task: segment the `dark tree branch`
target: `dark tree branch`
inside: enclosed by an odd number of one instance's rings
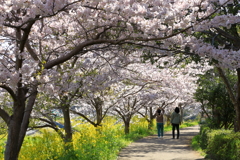
[[[236,98],[233,93],[232,89],[228,80],[224,73],[225,72],[221,69],[223,68],[217,67],[216,67],[220,77],[221,77],[223,81],[226,86],[227,90],[231,100],[235,107],[236,105],[237,101],[236,103]]]
[[[3,88],[4,89],[10,94],[14,101],[17,101],[17,97],[13,90],[9,87],[5,85],[0,85],[0,88]]]
[[[91,124],[94,126],[97,126],[97,124],[92,121],[87,117],[83,114],[75,111],[75,110],[70,109],[71,112],[78,115],[82,117],[86,120]]]
[[[4,110],[0,108],[0,116],[4,121],[8,126],[8,122],[10,117],[8,113]]]
[[[226,38],[226,39],[230,39],[235,42],[237,41],[238,43],[240,39],[236,37],[233,36],[227,32],[226,32],[223,30],[219,28],[215,28],[219,34],[220,34]]]
[[[28,40],[27,42],[26,40],[26,45],[25,43],[26,48],[32,57],[35,61],[38,61],[39,59],[36,53],[30,45]]]

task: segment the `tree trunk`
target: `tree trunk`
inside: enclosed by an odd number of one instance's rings
[[[130,122],[131,121],[128,120],[124,121],[125,127],[125,134],[129,134],[130,132]]]
[[[25,108],[24,104],[20,105],[16,103],[14,105],[14,110],[13,114],[10,119],[10,121],[8,127],[8,135],[7,142],[5,150],[5,160],[17,160],[20,151],[19,144],[19,137],[21,128],[22,118],[23,120],[24,108]]]
[[[237,92],[236,90],[237,94],[237,98],[235,98],[235,97],[232,90],[230,85],[225,75],[224,74],[223,70],[221,68],[217,67],[217,69],[221,78],[223,79],[224,83],[225,84],[231,100],[234,105],[234,107],[236,114],[236,119],[234,124],[234,128],[235,132],[236,132],[240,131],[240,69],[236,69],[238,78],[237,83]]]
[[[36,86],[35,87],[30,94],[30,96],[27,104],[27,108],[25,107],[26,103],[26,99],[25,97],[27,93],[27,89],[23,87],[19,88],[16,97],[17,97],[13,104],[14,106],[13,113],[9,120],[8,125],[8,134],[7,143],[5,149],[4,159],[7,160],[17,160],[18,158],[19,153],[25,137],[29,122],[31,112],[37,95]]]
[[[103,107],[102,109],[103,101],[101,100],[102,99],[98,97],[94,99],[94,106],[96,110],[96,114],[97,126],[100,126],[102,122],[103,116]]]
[[[238,68],[237,71],[238,80],[237,83],[237,101],[234,106],[236,111],[236,118],[235,131],[238,132],[240,131],[240,68]]]
[[[153,114],[153,107],[150,107],[149,110],[149,117],[150,117],[148,121],[148,129],[152,129],[154,122],[155,116],[156,118],[156,113],[154,112]]]
[[[68,98],[67,97],[63,97],[63,101],[61,107],[63,113],[64,123],[65,136],[64,140],[65,144],[65,149],[66,151],[70,149],[70,151],[73,147],[72,140],[72,129],[71,125],[70,110],[70,106],[68,102]]]
[[[72,131],[71,122],[70,115],[69,106],[62,106],[63,115],[64,119],[64,129],[66,134],[65,137],[65,142],[72,142]]]

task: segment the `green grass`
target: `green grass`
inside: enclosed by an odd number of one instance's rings
[[[195,135],[197,136],[194,136],[191,142],[191,145],[192,149],[198,152],[203,156],[204,156],[205,158],[206,154],[202,149],[200,146],[199,139],[200,139],[200,135]]]

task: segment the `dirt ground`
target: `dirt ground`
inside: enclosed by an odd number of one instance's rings
[[[130,145],[123,149],[120,152],[117,160],[202,160],[205,158],[202,156],[197,152],[191,149],[190,145],[191,143],[191,139],[196,135],[199,133],[199,126],[192,126],[194,127],[189,127],[182,129],[180,129],[180,135],[179,139],[172,139],[172,135],[170,130],[170,132],[165,132],[164,138],[163,139],[159,139],[156,135],[146,137],[136,141],[130,144]]]

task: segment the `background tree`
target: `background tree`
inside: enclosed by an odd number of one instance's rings
[[[132,72],[132,71],[127,75],[132,77],[132,79],[126,79],[120,83],[116,84],[114,88],[114,92],[116,96],[117,100],[118,99],[113,110],[117,113],[118,117],[124,122],[125,130],[125,134],[129,134],[130,130],[130,123],[133,116],[134,115],[138,113],[138,111],[148,104],[154,99],[157,97],[152,93],[149,93],[147,89],[149,85],[149,82],[142,81],[139,76],[140,73],[136,72]],[[124,72],[126,76],[126,74],[128,72]],[[135,73],[135,75],[133,74],[131,73]],[[133,67],[132,65],[130,68]]]
[[[38,119],[48,124],[39,126],[35,126],[33,128],[50,127],[57,131],[67,144],[69,146],[69,142],[72,142],[72,132],[70,112],[76,115],[80,116],[96,127],[101,125],[102,120],[106,115],[108,111],[114,104],[107,105],[106,98],[111,92],[111,85],[117,82],[121,78],[116,78],[119,68],[122,69],[126,64],[131,62],[129,55],[127,59],[124,55],[116,57],[115,55],[106,51],[106,52],[101,54],[101,55],[97,52],[83,56],[83,57],[76,58],[72,61],[65,62],[63,65],[57,67],[57,71],[50,71],[51,77],[48,78],[48,82],[44,83],[39,87],[39,91],[46,96],[47,101],[43,103],[54,107],[44,107],[44,111],[41,107],[37,111],[41,113]],[[63,119],[63,125],[64,132],[60,132],[58,124],[59,122],[55,122],[50,115],[53,110],[60,112]],[[37,105],[42,102],[39,99],[36,104]],[[40,117],[44,115],[45,119]],[[40,106],[44,106],[41,103]],[[121,62],[118,60],[121,59]],[[94,55],[97,54],[98,56]]]
[[[216,68],[215,70],[211,70],[209,71],[205,74],[200,76],[200,78],[198,81],[198,88],[195,93],[195,97],[196,101],[201,102],[203,109],[201,110],[205,113],[204,114],[208,116],[209,122],[209,126],[212,128],[222,128],[229,129],[233,126],[235,118],[235,112],[234,107],[230,99],[230,97],[223,82],[221,78],[222,77],[216,76],[217,73]],[[227,75],[229,80],[231,80],[231,87],[235,86],[237,79],[236,75],[232,74],[231,71],[228,71],[229,74]]]

